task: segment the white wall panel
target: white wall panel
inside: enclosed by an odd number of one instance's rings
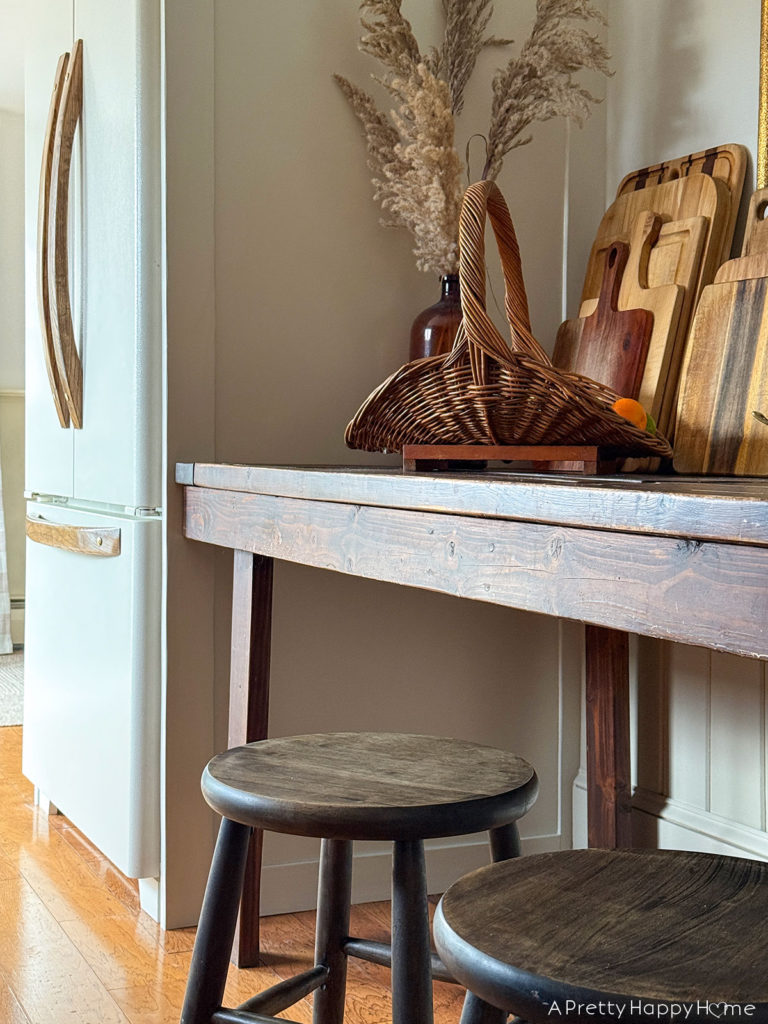
[[[712,654],[710,733],[711,768],[710,773],[710,808],[712,812],[739,823],[760,829],[766,827],[763,817],[764,801],[763,791],[765,747],[764,724],[764,667],[762,663],[716,653]]]
[[[630,652],[633,657],[633,675],[636,680],[632,705],[633,716],[635,724],[631,731],[633,758],[632,778],[637,786],[656,792],[664,791],[669,771],[669,749],[668,716],[669,695],[666,659],[664,655],[665,645],[652,639],[638,637]]]
[[[669,721],[668,727],[669,745],[669,768],[667,793],[673,798],[704,810],[709,808],[709,691],[710,653],[704,649],[675,644],[665,644],[667,668]]]

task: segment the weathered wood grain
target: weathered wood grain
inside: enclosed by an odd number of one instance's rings
[[[177,466],[185,484],[190,477],[198,487],[343,503],[516,520],[685,538],[768,545],[768,480],[663,477],[638,479],[615,477],[600,479],[551,474],[539,475],[502,471],[479,474],[410,475],[384,468],[252,466],[200,463]]]
[[[768,864],[712,854],[649,850],[578,850],[530,856],[480,869],[449,887],[434,917],[437,949],[455,975],[494,1003],[535,1021],[559,1016],[551,1007],[551,1000],[560,999],[561,1019],[582,1023],[591,1018],[587,1010],[565,1014],[565,998],[584,1004],[612,999],[614,1009],[593,1016],[605,1020],[631,1019],[629,999],[663,1003],[688,1003],[688,1012],[678,1018],[702,1024],[719,1013],[761,1021],[768,1019],[768,928]],[[646,1006],[641,1015],[664,1016],[664,1007]]]
[[[768,548],[588,529],[294,499],[188,487],[184,533],[189,538],[328,569],[587,622],[758,657],[768,657]]]

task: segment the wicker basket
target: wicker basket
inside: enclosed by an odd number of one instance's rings
[[[491,444],[495,445],[584,444],[615,447],[625,454],[667,456],[673,454],[666,439],[637,428],[610,409],[618,395],[610,389],[586,377],[555,368],[532,334],[517,239],[506,204],[496,184],[483,180],[466,189],[460,220],[460,278],[463,317],[451,353],[413,361],[400,368],[368,397],[347,427],[345,438],[348,447],[370,451],[398,451],[406,444]],[[511,347],[503,338],[485,311],[485,214],[490,218],[501,258],[505,282],[505,308],[511,331]]]

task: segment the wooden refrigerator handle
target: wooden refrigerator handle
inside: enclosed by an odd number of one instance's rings
[[[58,62],[45,132],[39,190],[37,248],[37,297],[46,370],[58,418],[62,427],[69,427],[69,411],[54,355],[49,294],[48,249],[51,173],[53,158],[54,135],[64,84],[64,78],[70,55],[64,52]]]
[[[68,63],[58,112],[52,158],[48,223],[48,239],[47,252],[51,325],[54,357],[73,427],[82,428],[83,385],[81,360],[75,343],[69,292],[68,230],[70,165],[75,132],[82,108],[82,40],[78,40]]]
[[[84,527],[50,522],[42,517],[26,516],[26,536],[34,542],[72,552],[102,557],[117,557],[121,551],[121,530],[116,528]]]

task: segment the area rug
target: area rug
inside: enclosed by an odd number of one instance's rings
[[[23,710],[23,651],[17,651],[7,655],[0,655],[0,727],[22,724]]]

